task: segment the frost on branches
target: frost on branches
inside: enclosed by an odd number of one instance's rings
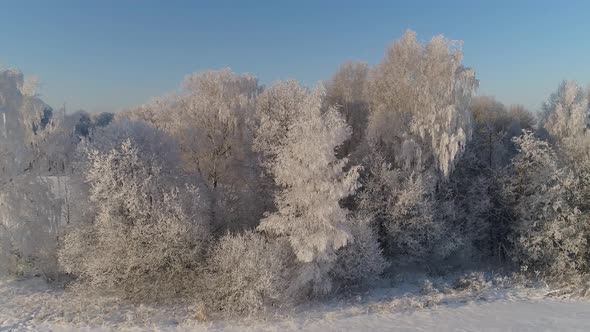
[[[549,142],[537,140],[532,133],[527,132],[515,141],[519,149],[519,153],[512,161],[513,174],[507,186],[507,194],[513,206],[516,222],[514,229],[514,257],[527,270],[561,280],[569,280],[573,277],[588,273],[589,252],[588,247],[590,212],[588,208],[588,182],[589,176],[588,159],[590,148],[588,136],[588,103],[585,96],[575,82],[564,82],[544,106],[544,112],[541,124],[556,146],[551,146]]]
[[[350,137],[350,129],[336,110],[330,109],[323,113],[321,109],[323,90],[319,87],[306,99],[301,109],[301,115],[289,126],[284,145],[278,152],[272,164],[271,169],[277,183],[283,189],[276,195],[276,203],[278,211],[265,217],[258,228],[266,233],[287,237],[299,261],[303,263],[299,278],[299,284],[311,283],[313,294],[324,294],[331,290],[331,282],[327,275],[336,260],[336,251],[353,239],[347,223],[348,211],[339,205],[340,200],[354,193],[358,186],[358,166],[346,171],[347,159],[337,159],[334,150]]]
[[[204,286],[203,301],[211,311],[220,311],[228,315],[255,314],[270,308],[279,308],[291,302],[289,298],[290,294],[286,292],[292,281],[294,263],[295,257],[285,238],[269,239],[259,233],[248,231],[237,235],[226,234],[215,244],[210,252],[203,281]]]
[[[576,204],[579,199],[577,195],[578,179],[565,167],[560,167],[556,154],[548,143],[537,139],[532,132],[525,132],[523,136],[515,139],[519,152],[512,162],[512,175],[506,186],[508,201],[512,203],[516,222],[513,228],[513,257],[524,269],[550,277],[562,278],[572,274],[587,271],[588,258],[587,241],[589,228],[588,215],[582,214]]]
[[[386,147],[388,160],[395,163],[396,167],[423,169],[434,166],[445,179],[452,171],[457,159],[463,151],[467,142],[471,137],[471,118],[468,107],[472,96],[478,84],[474,71],[462,66],[462,52],[460,43],[451,41],[441,36],[436,36],[426,45],[418,43],[415,32],[409,31],[397,42],[389,50],[384,61],[372,71],[369,89],[371,109],[368,127],[368,138],[375,144]]]
[[[312,90],[291,79],[262,88],[255,76],[225,69],[188,75],[177,92],[156,98],[147,104],[118,114],[54,111],[36,95],[36,79],[27,80],[16,70],[0,70],[0,274],[23,277],[34,274],[69,283],[68,291],[105,293],[121,299],[142,302],[189,301],[198,305],[199,314],[248,315],[280,309],[329,294],[355,292],[379,278],[416,268],[442,272],[452,268],[470,268],[492,262],[508,269],[520,268],[533,276],[572,284],[589,276],[590,202],[590,112],[588,96],[575,82],[563,82],[545,105],[538,127],[534,114],[517,105],[506,107],[492,97],[472,97],[478,84],[473,70],[463,67],[461,43],[437,36],[422,44],[413,32],[408,32],[389,49],[382,63],[374,67],[361,63],[345,63],[323,87]]]
[[[560,149],[560,153],[567,159],[569,165],[580,180],[583,188],[587,188],[590,183],[590,132],[587,130],[590,123],[590,110],[587,97],[576,83],[571,81],[567,81],[562,83],[556,92],[552,94],[548,102],[544,104],[544,112],[541,124],[555,142]],[[585,189],[583,194],[586,199],[590,198],[590,190]],[[588,203],[583,203],[584,209],[588,208]]]
[[[590,117],[588,106],[588,101],[581,88],[574,81],[564,81],[556,92],[551,95],[549,101],[543,104],[543,111],[541,120],[541,124],[554,139],[561,140],[569,137],[578,136],[584,132],[589,125]]]
[[[349,290],[369,285],[374,281],[379,279],[384,271],[390,264],[385,258],[372,223],[372,217],[367,215],[360,214],[356,214],[348,219],[348,224],[353,240],[336,252],[337,258],[335,265],[330,274],[339,290]]]
[[[365,161],[367,165],[366,172],[363,178],[363,189],[357,197],[358,208],[373,216],[375,227],[381,235],[381,241],[388,256],[397,260],[416,261],[425,258],[430,252],[435,240],[441,236],[442,226],[434,217],[434,195],[428,182],[428,178],[419,173],[408,173],[398,169],[394,169],[381,153],[375,150]]]
[[[254,226],[262,214],[259,188],[256,184],[259,168],[253,150],[253,122],[256,97],[259,92],[258,82],[255,76],[247,74],[237,74],[228,69],[193,74],[186,77],[180,93],[154,99],[151,103],[125,113],[121,117],[143,120],[166,132],[178,142],[181,150],[182,164],[187,172],[203,179],[209,199],[209,212],[213,222],[211,230],[221,234],[227,229],[238,230]]]
[[[285,145],[290,126],[302,115],[301,110],[306,100],[309,96],[308,90],[296,81],[292,80],[283,82],[276,82],[269,88],[265,90],[257,97],[256,108],[256,113],[258,125],[254,142],[254,149],[263,154],[266,159],[274,159],[280,149]]]
[[[78,277],[82,284],[105,291],[111,291],[132,299],[161,299],[171,295],[182,296],[189,293],[196,277],[196,271],[202,261],[204,246],[208,238],[208,222],[202,213],[199,195],[195,188],[175,186],[176,180],[163,173],[158,155],[143,152],[129,139],[105,153],[95,149],[88,151],[87,179],[91,186],[90,201],[95,205],[96,217],[90,224],[83,224],[67,234],[60,255],[60,262],[65,271]]]

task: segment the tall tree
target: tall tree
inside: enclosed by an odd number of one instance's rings
[[[254,134],[253,122],[256,97],[259,92],[258,82],[255,76],[247,74],[239,75],[228,69],[217,71],[211,71],[187,76],[183,84],[181,93],[158,98],[148,104],[128,112],[124,117],[146,121],[155,127],[165,131],[179,142],[183,163],[186,170],[203,178],[210,198],[210,213],[218,232],[228,228],[252,227],[258,220],[262,213],[261,204],[258,204],[259,190],[257,177],[260,171],[252,149]]]
[[[275,180],[282,189],[276,196],[277,211],[264,218],[258,228],[267,233],[287,237],[299,261],[303,263],[299,283],[309,285],[313,294],[326,294],[332,287],[329,273],[336,260],[336,251],[346,245],[352,238],[347,222],[349,212],[338,204],[340,200],[354,193],[357,188],[358,168],[354,167],[347,171],[344,170],[348,162],[346,158],[338,159],[335,154],[335,149],[346,141],[351,135],[350,129],[337,111],[333,107],[322,113],[322,102],[323,90],[318,87],[305,101],[301,110],[301,115],[289,127],[284,146],[278,151],[271,167]]]
[[[442,36],[436,36],[427,44],[418,43],[415,32],[409,31],[389,49],[383,62],[375,68],[371,75],[369,90],[371,109],[368,128],[368,139],[373,143],[384,147],[389,161],[397,167],[421,169],[433,168],[444,178],[448,177],[471,135],[471,119],[468,109],[471,98],[478,84],[473,70],[462,66],[463,55],[460,42],[451,41]]]
[[[581,88],[576,82],[570,81],[563,81],[556,92],[552,94],[547,102],[543,104],[543,110],[540,124],[556,140],[563,140],[569,137],[578,136],[585,132],[590,122],[590,111],[588,107],[588,101]]]
[[[352,130],[351,138],[340,147],[339,154],[345,156],[351,154],[359,146],[365,134],[367,123],[369,107],[367,95],[367,87],[369,68],[366,63],[347,62],[340,66],[338,70],[331,79],[326,83],[326,103],[330,106],[335,107],[342,115]]]

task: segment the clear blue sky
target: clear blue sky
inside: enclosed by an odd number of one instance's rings
[[[567,1],[412,1],[192,1],[59,1],[0,0],[0,64],[21,69],[27,75],[39,75],[43,84],[40,90],[45,101],[57,108],[65,101],[69,110],[112,111],[142,103],[151,97],[175,90],[185,75],[192,72],[230,67],[235,71],[255,73],[264,85],[279,79],[295,78],[309,85],[330,77],[341,62],[358,59],[375,65],[382,59],[385,49],[407,29],[415,30],[422,41],[438,34],[464,41],[464,63],[474,68],[480,81],[480,94],[491,94],[507,104],[521,103],[535,111],[562,79],[574,79],[585,85],[590,84],[590,1],[573,0]]]

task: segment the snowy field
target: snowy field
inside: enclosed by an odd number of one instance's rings
[[[556,298],[547,296],[547,288],[507,288],[492,287],[484,289],[447,290],[427,289],[405,281],[395,287],[378,289],[351,299],[346,299],[296,309],[289,315],[285,314],[254,319],[198,321],[195,306],[187,304],[172,304],[158,307],[143,305],[136,306],[126,305],[105,297],[88,298],[53,289],[37,278],[23,281],[7,281],[0,283],[0,331],[110,331],[115,330],[134,331],[362,331],[590,331],[590,301]]]

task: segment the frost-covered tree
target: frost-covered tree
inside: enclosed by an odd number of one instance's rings
[[[227,228],[238,228],[250,226],[257,222],[262,213],[258,198],[257,176],[259,171],[252,149],[254,130],[251,125],[255,110],[255,101],[259,90],[257,78],[248,74],[239,75],[228,69],[217,71],[211,71],[187,76],[180,93],[155,99],[152,103],[133,110],[122,117],[143,120],[166,132],[179,142],[184,169],[204,179],[210,202],[210,213],[216,230],[220,232]]]
[[[326,84],[326,96],[325,100],[328,105],[337,108],[344,118],[352,130],[351,138],[340,147],[339,154],[345,156],[351,154],[361,143],[366,131],[369,109],[369,105],[367,95],[367,87],[369,68],[366,63],[347,62],[339,67],[338,71],[334,75]]]
[[[60,231],[61,202],[52,190],[51,183],[46,179],[39,177],[20,176],[4,186],[0,196],[0,231],[5,251],[0,259],[0,273],[16,274],[39,273],[48,279],[55,278],[57,273],[57,248]]]
[[[191,75],[186,78],[184,83],[185,95],[178,102],[177,128],[184,133],[179,137],[188,163],[207,179],[210,187],[217,188],[225,177],[231,176],[231,165],[244,158],[245,150],[245,144],[239,141],[251,139],[250,134],[245,125],[254,111],[254,102],[258,89],[257,79],[250,75],[238,75],[229,70],[206,72],[202,74]]]
[[[478,84],[473,70],[462,66],[462,56],[461,43],[437,35],[427,44],[418,43],[415,32],[409,31],[389,49],[383,62],[372,71],[369,86],[369,96],[371,112],[368,125],[368,137],[369,141],[382,147],[389,161],[396,167],[412,168],[417,170],[433,168],[443,177],[448,177],[471,135],[471,119],[468,108],[472,96]]]
[[[585,131],[589,124],[590,118],[590,111],[588,107],[588,102],[581,88],[578,84],[572,81],[563,81],[556,92],[552,94],[547,102],[543,104],[543,110],[540,125],[547,130],[550,135],[557,140],[562,140],[569,137],[578,136]]]
[[[508,155],[507,148],[511,141],[506,142],[507,132],[510,125],[510,119],[507,111],[504,105],[497,101],[492,97],[484,96],[474,98],[471,104],[470,109],[473,119],[473,144],[479,160],[481,160],[483,166],[492,169],[506,164],[506,159],[509,159]],[[517,136],[521,134],[518,131]]]
[[[516,136],[522,132],[522,130],[531,130],[536,127],[537,120],[534,114],[521,105],[517,104],[508,107],[508,115],[511,120],[511,131],[513,137]],[[517,135],[516,132],[519,128],[520,130]]]
[[[286,142],[288,132],[290,127],[302,113],[301,110],[309,93],[308,89],[300,85],[298,81],[290,80],[283,82],[275,82],[270,88],[266,89],[257,97],[255,123],[256,127],[253,148],[260,156],[260,163],[263,167],[259,179],[258,183],[263,194],[260,198],[260,201],[264,207],[264,211],[269,211],[274,209],[274,205],[272,201],[272,194],[277,189],[272,176],[272,166],[277,154],[284,146]]]
[[[332,108],[323,113],[321,109],[322,103],[323,89],[317,88],[305,101],[299,117],[289,127],[284,146],[277,153],[271,167],[276,182],[282,189],[276,196],[277,211],[266,216],[257,228],[271,235],[286,236],[293,249],[298,261],[302,263],[296,285],[310,286],[311,294],[324,294],[330,291],[332,285],[329,274],[337,257],[336,252],[353,239],[347,220],[349,211],[339,206],[339,201],[354,193],[357,188],[358,168],[354,167],[346,171],[347,159],[336,159],[335,149],[350,137],[350,129],[337,111]]]
[[[588,187],[590,176],[588,161],[590,142],[587,129],[589,112],[588,103],[584,94],[576,83],[565,81],[543,106],[543,111],[540,121],[540,129],[549,135],[548,142],[539,140],[530,132],[525,132],[523,136],[515,139],[519,153],[512,161],[509,174],[505,184],[506,200],[512,209],[514,224],[512,231],[513,247],[512,253],[515,260],[525,269],[553,279],[569,280],[574,276],[587,273],[589,257],[588,245],[590,212],[588,202],[589,194]]]
[[[441,237],[443,224],[437,222],[434,216],[435,209],[434,194],[427,175],[413,172],[409,174],[398,168],[393,168],[380,151],[375,150],[365,159],[366,171],[363,175],[362,181],[363,189],[357,197],[357,204],[359,209],[372,216],[375,228],[386,254],[397,261],[407,261],[414,262],[423,259],[430,253],[436,240]]]
[[[258,97],[256,103],[256,118],[258,125],[254,142],[254,149],[262,154],[269,161],[275,158],[277,153],[282,149],[286,142],[290,126],[302,115],[302,108],[306,100],[309,96],[309,91],[294,80],[282,82],[276,82],[269,88],[263,91]]]
[[[174,111],[176,110],[175,105],[179,96],[173,94],[163,95],[165,96],[154,97],[146,103],[141,105],[116,114],[114,118],[119,120],[142,121],[149,124],[153,127],[157,129],[171,134],[175,125],[173,120],[176,115]]]
[[[567,167],[560,166],[558,158],[554,150],[548,143],[535,138],[532,132],[525,132],[521,137],[514,139],[520,153],[512,160],[512,173],[505,186],[507,199],[512,205],[515,218],[513,229],[513,257],[526,271],[537,272],[549,277],[560,278],[587,271],[589,254],[587,243],[590,227],[588,215],[580,211],[576,204],[579,200],[578,193],[579,181]]]
[[[454,261],[451,263],[467,264],[492,257],[503,257],[502,249],[506,241],[507,226],[504,208],[501,199],[501,169],[489,168],[487,150],[480,154],[476,149],[475,139],[468,145],[465,152],[448,181],[441,183],[436,193],[437,208],[434,215],[446,225],[446,232],[455,240],[455,252],[449,257]],[[483,155],[484,159],[480,159]]]
[[[370,72],[367,93],[370,113],[368,121],[364,164],[363,187],[355,202],[360,210],[374,217],[374,225],[385,253],[396,261],[419,262],[436,257],[443,258],[457,248],[460,240],[451,220],[456,217],[453,198],[443,187],[452,173],[472,135],[472,115],[469,108],[472,96],[478,84],[473,70],[463,67],[461,44],[439,36],[434,37],[429,43],[423,44],[417,41],[416,34],[410,31],[390,48],[383,61]]]
[[[544,112],[541,121],[544,130],[548,132],[552,140],[556,143],[558,150],[558,154],[565,160],[577,179],[580,180],[579,193],[583,198],[578,206],[584,212],[590,213],[589,206],[590,192],[589,188],[590,182],[590,132],[588,129],[590,118],[590,110],[586,96],[578,85],[575,82],[567,81],[562,83],[556,92],[551,95],[549,101],[544,104]]]
[[[504,204],[502,196],[502,180],[506,175],[504,169],[517,152],[512,141],[513,137],[521,135],[523,129],[532,129],[534,118],[531,113],[519,106],[513,106],[507,109],[492,97],[482,96],[473,99],[470,108],[473,119],[473,136],[471,141],[467,143],[464,155],[458,160],[455,170],[448,180],[441,184],[437,192],[438,209],[436,216],[445,219],[450,231],[457,235],[460,244],[458,252],[452,257],[460,257],[466,262],[492,257],[499,260],[504,260],[508,244],[509,220],[509,211]]]
[[[95,218],[89,223],[80,224],[66,235],[59,257],[60,263],[65,272],[75,275],[82,285],[132,299],[158,299],[189,295],[197,277],[196,271],[202,263],[205,245],[208,240],[208,221],[202,210],[202,202],[195,187],[183,186],[172,169],[163,169],[162,156],[148,152],[151,147],[141,146],[131,138],[109,150],[89,149],[87,155],[86,177],[90,185],[90,199],[96,212]]]
[[[26,145],[24,141],[24,129],[21,125],[19,119],[19,111],[21,108],[23,98],[19,88],[23,83],[23,77],[21,73],[14,70],[2,70],[0,73],[0,119],[1,123],[0,130],[0,177],[3,185],[7,182],[14,176],[21,172],[24,168],[23,156]]]

